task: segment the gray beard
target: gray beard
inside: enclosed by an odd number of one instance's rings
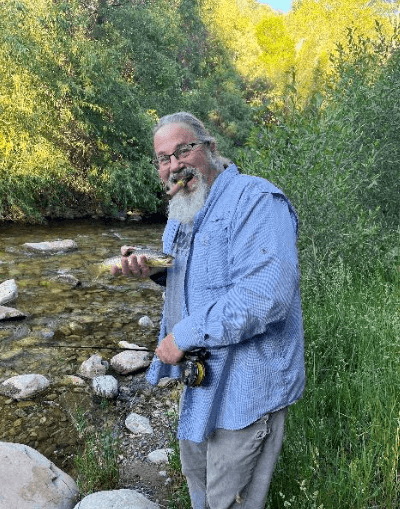
[[[197,188],[188,194],[184,194],[184,191],[179,191],[171,200],[169,204],[168,217],[170,219],[175,219],[183,223],[189,223],[193,222],[195,216],[201,209],[203,207],[211,188],[207,183],[205,177],[199,172],[195,172],[198,179],[196,184]]]

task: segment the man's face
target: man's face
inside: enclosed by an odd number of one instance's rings
[[[160,129],[156,134],[154,138],[154,147],[157,156],[166,155],[171,155],[171,160],[169,164],[160,166],[159,171],[160,178],[166,184],[173,175],[178,175],[186,168],[195,168],[204,176],[208,185],[211,185],[217,173],[211,168],[206,151],[207,149],[204,145],[200,145],[194,148],[185,159],[177,160],[173,153],[180,147],[192,143],[198,142],[195,134],[186,124],[168,124]],[[183,190],[186,194],[195,189],[197,177],[194,177]]]

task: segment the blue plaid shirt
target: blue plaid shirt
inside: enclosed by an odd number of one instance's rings
[[[267,412],[273,412],[292,404],[301,397],[305,386],[304,347],[299,281],[300,277],[296,244],[298,233],[298,220],[295,210],[282,191],[265,179],[240,174],[235,165],[230,165],[215,181],[203,207],[195,217],[188,247],[178,265],[180,269],[168,268],[167,283],[179,297],[181,312],[172,329],[178,349],[187,350],[205,346],[211,355],[206,362],[206,376],[201,386],[192,388],[186,387],[183,396],[177,438],[201,443],[217,428],[232,430],[241,429],[251,424]],[[176,378],[181,374],[181,367],[164,364],[155,356],[147,373],[147,380],[154,385],[164,376]],[[175,220],[169,220],[163,235],[164,253],[173,254],[182,224]],[[160,342],[171,330],[166,316],[168,293],[167,293],[159,338]],[[179,283],[179,288],[174,287],[174,277]]]

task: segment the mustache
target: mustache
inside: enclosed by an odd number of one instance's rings
[[[172,184],[176,184],[179,180],[182,180],[187,181],[200,172],[195,168],[193,167],[188,167],[178,174],[171,175],[171,176],[168,181],[168,183]]]

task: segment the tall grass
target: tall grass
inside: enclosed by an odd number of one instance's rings
[[[301,289],[305,336],[307,383],[303,399],[289,409],[284,443],[271,486],[266,508],[327,509],[394,509],[400,506],[400,485],[398,471],[400,420],[400,343],[400,206],[399,183],[400,151],[400,53],[395,37],[387,42],[381,38],[378,27],[377,41],[365,40],[350,31],[348,45],[332,58],[335,73],[326,79],[326,88],[311,99],[307,107],[300,112],[297,108],[294,88],[290,108],[274,113],[278,121],[256,127],[238,161],[244,172],[267,178],[283,189],[300,214],[299,256],[301,271]],[[179,507],[190,508],[190,503]]]

